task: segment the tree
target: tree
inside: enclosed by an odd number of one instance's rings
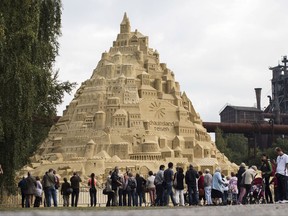
[[[224,153],[226,157],[230,159],[231,158],[230,155],[231,153],[229,148],[228,148],[226,139],[225,139],[222,131],[220,130],[222,129],[217,128],[215,132],[215,142],[217,147],[220,152]]]
[[[55,72],[54,67],[55,58],[58,54],[59,45],[57,41],[61,33],[61,0],[1,0],[0,3],[0,109],[0,162],[4,170],[4,174],[0,179],[0,187],[10,186],[15,178],[15,171],[27,164],[29,158],[37,148],[38,144],[47,134],[48,130],[47,125],[40,123],[35,120],[41,118],[51,120],[56,114],[56,106],[61,103],[65,92],[70,93],[76,83],[64,82],[58,81],[58,72]]]

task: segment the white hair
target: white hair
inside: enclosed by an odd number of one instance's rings
[[[221,172],[221,168],[220,167],[216,167],[215,172]]]

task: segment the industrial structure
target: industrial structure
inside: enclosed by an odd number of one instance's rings
[[[288,135],[288,81],[287,56],[282,56],[282,63],[277,66],[268,68],[272,71],[272,78],[271,82],[272,86],[272,96],[268,95],[269,101],[269,105],[263,111],[261,108],[261,88],[255,88],[257,107],[234,106],[226,105],[220,112],[220,117],[221,123],[205,122],[202,124],[207,130],[209,132],[215,132],[217,128],[221,129],[225,133],[237,133],[244,134],[248,139],[249,150],[248,154],[250,155],[250,149],[253,148],[255,157],[257,147],[264,149],[270,146],[277,137]]]

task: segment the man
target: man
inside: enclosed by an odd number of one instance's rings
[[[169,204],[169,195],[171,199],[174,206],[176,206],[176,203],[174,198],[174,194],[172,189],[173,185],[173,179],[174,175],[173,168],[173,164],[174,163],[170,162],[168,163],[168,167],[164,172],[164,205],[168,206]]]
[[[164,165],[160,165],[159,170],[156,175],[155,178],[154,183],[156,187],[156,196],[155,205],[159,206],[163,206],[163,193],[164,189],[162,184],[164,180],[164,171],[165,167]]]
[[[26,179],[25,178],[26,183],[25,196],[26,203],[25,206],[26,208],[30,208],[32,206],[32,202],[36,187],[35,188],[36,182],[36,181],[34,177],[29,173],[31,172],[28,172],[28,175]]]
[[[280,147],[276,147],[275,150],[278,156],[276,161],[277,165],[276,170],[276,176],[278,184],[277,190],[278,188],[278,193],[279,203],[283,203],[287,202],[287,178],[288,172],[287,174],[288,162],[288,155],[284,153]]]
[[[196,182],[198,177],[199,179],[199,176],[196,170],[195,171],[192,164],[190,164],[185,176],[185,181],[187,185],[188,191],[189,203],[190,207],[192,205],[196,205],[198,204],[197,197],[197,193]]]
[[[57,201],[55,185],[55,177],[53,173],[53,169],[49,169],[45,174],[43,177],[42,182],[43,182],[42,184],[44,189],[45,199],[45,206],[50,207],[51,207],[51,198],[53,198],[54,206],[57,207]]]
[[[82,182],[82,181],[79,175],[75,172],[74,172],[72,177],[70,179],[72,191],[72,197],[71,206],[77,207],[78,203],[79,196],[80,182]]]
[[[23,178],[19,181],[18,186],[20,188],[21,192],[22,202],[21,200],[22,208],[26,207],[25,206],[25,191],[27,184],[26,186],[26,181],[24,175]]]
[[[121,184],[122,186],[121,180],[119,176],[119,168],[116,166],[111,176],[111,180],[112,190],[114,191],[114,195],[112,201],[112,206],[116,206],[118,205],[117,201],[118,195],[118,189]]]
[[[208,169],[205,170],[204,180],[204,184],[205,198],[207,202],[206,204],[209,205],[213,205],[212,198],[211,198],[212,182],[212,175],[210,174],[210,170]]]
[[[272,171],[272,165],[266,154],[262,154],[261,160],[262,162],[261,168],[260,169],[262,173],[262,178],[264,179],[265,189],[265,198],[267,203],[273,203],[272,196],[272,194],[270,190],[270,178]]]

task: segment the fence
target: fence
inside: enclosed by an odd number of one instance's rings
[[[21,201],[22,199],[20,191],[19,191],[17,195],[13,195],[5,196],[5,198],[1,204],[0,202],[0,207],[8,207],[6,208],[13,207],[21,207]],[[80,190],[78,204],[79,207],[89,207],[90,205],[90,198],[89,187],[81,187]],[[107,195],[103,195],[103,189],[97,189],[97,195],[96,193],[97,202],[97,206],[102,207],[106,206],[107,199]],[[59,207],[63,206],[63,199],[59,189],[58,191],[57,189],[57,202]],[[147,205],[149,200],[150,202],[149,194],[145,193],[146,204],[143,205]],[[42,200],[44,200],[44,195],[42,195]],[[71,194],[70,196],[70,206],[71,204]],[[52,204],[53,206],[53,202],[52,200]]]

